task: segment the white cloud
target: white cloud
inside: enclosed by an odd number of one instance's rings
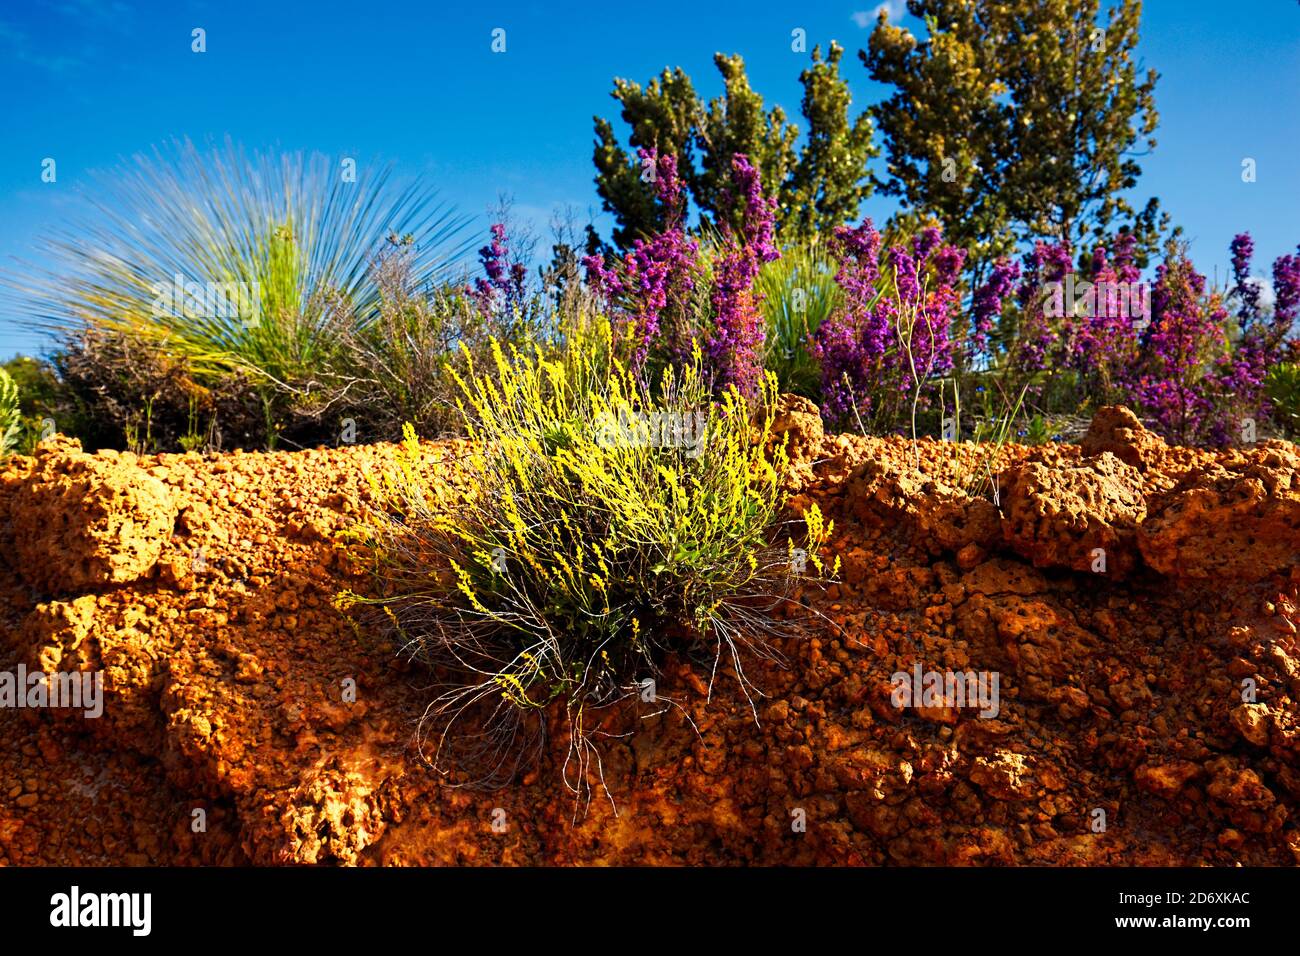
[[[865,29],[872,27],[882,11],[886,13],[890,21],[895,22],[901,20],[906,11],[905,0],[886,0],[870,10],[857,11],[851,14],[851,18],[858,27]]]
[[[1275,293],[1272,282],[1268,278],[1252,276],[1245,280],[1259,289],[1258,301],[1262,311],[1271,314],[1276,301]]]

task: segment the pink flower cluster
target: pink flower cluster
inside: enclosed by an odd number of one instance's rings
[[[622,331],[633,340],[632,368],[642,370],[653,347],[668,364],[679,363],[690,356],[693,339],[689,304],[699,276],[699,250],[697,241],[687,235],[685,224],[685,198],[675,156],[641,148],[639,156],[655,173],[654,183],[657,198],[665,209],[666,227],[648,239],[637,239],[622,260],[608,267],[600,254],[583,259],[593,285],[615,309]]]
[[[1182,250],[1171,250],[1148,285],[1136,263],[1134,235],[1123,232],[1076,262],[1069,243],[1038,240],[1020,262],[1000,259],[970,299],[969,346],[997,366],[1030,382],[1037,398],[1049,399],[1048,384],[1073,390],[1069,400],[1081,406],[1118,402],[1130,403],[1171,439],[1183,442],[1229,442],[1244,419],[1267,414],[1264,377],[1289,349],[1300,352],[1293,328],[1300,313],[1300,254],[1282,256],[1273,265],[1274,310],[1266,314],[1260,305],[1260,283],[1249,276],[1254,244],[1245,232],[1231,246],[1237,323]],[[602,255],[584,259],[592,286],[605,297],[630,346],[634,369],[681,364],[699,344],[718,387],[734,386],[751,395],[762,380],[765,330],[755,283],[763,264],[779,257],[774,235],[775,200],[764,194],[756,166],[741,153],[732,158],[732,183],[719,214],[721,240],[710,271],[686,225],[686,200],[674,155],[639,150],[644,168],[652,169],[664,226],[609,264]],[[938,228],[925,228],[907,242],[883,250],[881,236],[869,218],[857,227],[839,226],[829,241],[842,303],[812,334],[808,351],[820,364],[823,415],[836,424],[859,418],[892,428],[908,395],[928,404],[927,387],[953,369],[953,322],[960,313],[964,252],[945,243]],[[488,278],[479,282],[480,297],[518,297],[519,277],[506,271],[505,233],[493,226],[493,244],[481,252]]]
[[[486,277],[476,278],[474,288],[468,292],[474,298],[482,314],[487,315],[501,307],[510,316],[524,307],[527,266],[522,263],[510,263],[509,242],[504,223],[495,223],[490,226],[491,242],[478,252]]]
[[[723,250],[715,265],[712,296],[713,324],[704,344],[704,353],[717,373],[717,385],[734,385],[742,394],[752,395],[760,384],[763,368],[764,321],[759,308],[761,303],[753,286],[762,265],[780,257],[774,242],[775,198],[764,197],[758,172],[744,154],[736,154],[732,161],[733,184],[743,196],[738,209],[735,194],[729,193],[727,197],[729,209],[739,215],[741,225],[738,234],[725,217],[722,222]]]
[[[960,307],[959,283],[965,252],[943,243],[939,229],[926,228],[907,245],[894,246],[887,252],[887,268],[882,271],[879,256],[882,239],[869,218],[856,228],[837,227],[831,241],[831,251],[838,261],[836,281],[844,293],[844,304],[813,333],[812,352],[822,366],[823,414],[832,421],[843,421],[852,413],[862,418],[895,406],[901,397],[914,389],[923,389],[928,381],[952,368],[950,333],[953,319]]]
[[[989,279],[975,291],[972,301],[972,330],[971,343],[975,354],[985,354],[989,352],[993,333],[1002,316],[1005,304],[1016,286],[1021,274],[1020,264],[1006,258],[1001,258],[994,263]]]
[[[1020,319],[1010,357],[1010,364],[1019,371],[1029,373],[1041,371],[1054,363],[1058,346],[1061,340],[1061,327],[1048,313],[1043,290],[1052,284],[1065,282],[1075,272],[1068,243],[1059,242],[1050,244],[1038,239],[1032,251],[1025,255],[1021,284],[1017,294],[1020,311]]]
[[[1084,271],[1076,271],[1068,244],[1039,242],[1027,256],[1017,295],[1020,308],[1014,341],[1008,348],[1008,364],[1023,375],[1071,373],[1079,403],[1127,402],[1156,423],[1166,437],[1183,442],[1229,442],[1245,420],[1268,413],[1262,387],[1269,368],[1282,358],[1300,303],[1300,256],[1283,256],[1273,265],[1277,304],[1271,317],[1261,314],[1258,284],[1248,278],[1253,244],[1244,232],[1231,245],[1239,328],[1234,335],[1222,297],[1207,290],[1206,281],[1182,251],[1175,250],[1158,269],[1149,293],[1134,261],[1134,237],[1125,233],[1113,240],[1114,259],[1103,245],[1095,248]],[[1014,271],[1009,263],[999,262],[988,281],[971,297],[975,341],[982,348],[1007,296]]]
[[[1221,433],[1216,436],[1222,441],[1226,422],[1216,418],[1212,394],[1218,377],[1228,371],[1219,364],[1225,356],[1227,312],[1217,295],[1207,295],[1205,279],[1182,253],[1167,258],[1158,268],[1153,297],[1153,322],[1126,382],[1129,399],[1155,419],[1164,435],[1185,444],[1206,436],[1207,430]]]
[[[719,387],[734,385],[744,394],[752,394],[761,380],[765,328],[753,284],[763,263],[780,257],[774,241],[775,199],[764,196],[758,171],[744,154],[737,154],[732,160],[733,190],[726,198],[740,226],[734,230],[725,217],[721,227],[723,246],[714,266],[709,298],[712,308],[711,322],[702,322],[692,312],[695,290],[704,280],[698,241],[687,235],[685,199],[674,155],[642,149],[638,152],[645,168],[654,168],[656,197],[665,210],[665,228],[647,239],[638,239],[622,258],[609,265],[601,255],[584,258],[591,282],[615,311],[614,315],[633,343],[632,366],[639,372],[651,358],[667,366],[688,361],[699,333],[703,352]]]

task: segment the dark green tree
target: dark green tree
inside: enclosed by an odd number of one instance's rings
[[[902,198],[904,219],[937,219],[949,236],[968,247],[976,276],[993,257],[1009,252],[1015,240],[1047,235],[1080,244],[1089,235],[1104,237],[1123,219],[1141,217],[1122,196],[1141,174],[1135,150],[1155,146],[1154,70],[1139,78],[1135,57],[1142,0],[1116,0],[1101,22],[1100,0],[1046,0],[1017,4],[988,0],[908,0],[908,10],[927,25],[923,41],[882,15],[861,58],[874,80],[893,86],[896,92],[872,110],[885,139],[889,178],[880,184],[883,192]]]
[[[663,211],[656,202],[648,171],[635,154],[639,147],[677,155],[680,174],[687,183],[694,182],[693,148],[700,106],[690,78],[680,69],[666,69],[643,88],[636,83],[616,78],[612,95],[622,106],[621,117],[630,129],[631,153],[622,147],[609,120],[595,116],[596,143],[594,153],[597,191],[604,209],[614,215],[617,223],[612,237],[618,246],[625,247],[635,238],[651,233],[663,226]]]
[[[873,142],[874,130],[868,113],[864,111],[850,124],[849,117],[851,98],[847,84],[839,72],[839,63],[844,50],[832,40],[826,60],[822,60],[819,46],[813,49],[813,64],[804,70],[800,78],[804,90],[801,111],[808,123],[808,134],[797,164],[781,190],[780,219],[785,235],[807,239],[828,233],[837,226],[855,218],[862,202],[873,192],[867,163],[879,153]]]
[[[798,128],[788,123],[784,112],[778,105],[767,111],[762,97],[751,88],[741,56],[728,56],[715,53],[714,62],[724,81],[724,94],[712,100],[702,113],[696,136],[702,170],[697,179],[689,180],[693,197],[702,214],[714,223],[729,211],[737,217],[744,212],[723,198],[732,184],[732,159],[737,153],[746,155],[760,172],[765,193],[773,196],[786,179],[795,160],[794,142],[798,135]]]
[[[741,56],[717,54],[713,60],[723,80],[723,94],[705,104],[695,96],[689,77],[679,69],[666,71],[645,86],[616,79],[612,95],[622,104],[622,118],[628,127],[628,148],[623,148],[610,121],[596,117],[596,185],[604,208],[615,216],[614,243],[621,246],[660,227],[662,214],[636,150],[643,147],[676,153],[680,176],[703,223],[716,225],[720,216],[740,213],[724,197],[730,187],[732,158],[739,152],[749,156],[761,173],[765,191],[778,199],[777,225],[784,240],[809,238],[855,217],[862,201],[873,190],[866,164],[875,154],[871,121],[864,113],[850,121],[851,97],[838,65],[844,49],[833,42],[825,59],[815,47],[811,64],[800,76],[804,89],[802,108],[809,134],[801,149],[795,150],[800,131],[779,105],[769,108],[750,84]]]

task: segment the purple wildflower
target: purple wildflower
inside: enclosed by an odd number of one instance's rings
[[[1005,301],[1012,292],[1021,273],[1020,264],[1002,257],[995,263],[988,279],[974,294],[972,302],[973,324],[973,342],[977,352],[988,352],[989,338],[996,321],[1000,319]]]
[[[762,373],[762,352],[765,330],[753,284],[763,263],[780,258],[774,242],[774,215],[776,200],[763,194],[759,173],[743,153],[732,157],[732,183],[742,196],[740,232],[736,234],[728,223],[729,217],[722,218],[723,251],[716,264],[711,302],[714,308],[714,325],[704,344],[704,351],[716,373],[718,385],[735,385],[742,394],[752,395],[758,387]],[[735,196],[729,191],[725,199],[734,206]]]
[[[1259,286],[1250,280],[1250,267],[1254,249],[1253,240],[1247,231],[1235,236],[1230,244],[1235,293],[1241,305],[1238,314],[1243,329],[1259,316]]]
[[[490,228],[491,242],[479,250],[479,256],[486,278],[481,277],[475,280],[475,287],[470,293],[484,314],[492,313],[497,308],[499,296],[503,299],[503,307],[508,316],[523,310],[524,303],[527,266],[522,263],[510,264],[509,259],[509,243],[504,223],[493,223]]]

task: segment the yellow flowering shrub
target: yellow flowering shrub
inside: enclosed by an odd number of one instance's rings
[[[506,783],[544,734],[543,710],[560,700],[571,725],[573,746],[565,777],[579,790],[585,785],[592,710],[623,700],[646,700],[645,688],[667,649],[704,651],[745,685],[745,655],[765,652],[768,638],[791,624],[771,614],[801,577],[829,572],[818,553],[832,530],[815,507],[800,520],[783,521],[785,450],[769,434],[777,384],[770,378],[758,400],[770,414],[760,414],[733,390],[712,401],[699,356],[679,370],[669,370],[653,393],[617,362],[607,333],[572,344],[555,360],[494,347],[492,373],[470,368],[458,381],[471,449],[458,465],[462,481],[433,481],[413,431],[408,430],[396,468],[375,481],[385,508],[357,529],[356,536],[374,569],[379,593],[363,602],[379,606],[405,647],[448,681],[427,714],[436,727],[433,765],[488,784]]]

